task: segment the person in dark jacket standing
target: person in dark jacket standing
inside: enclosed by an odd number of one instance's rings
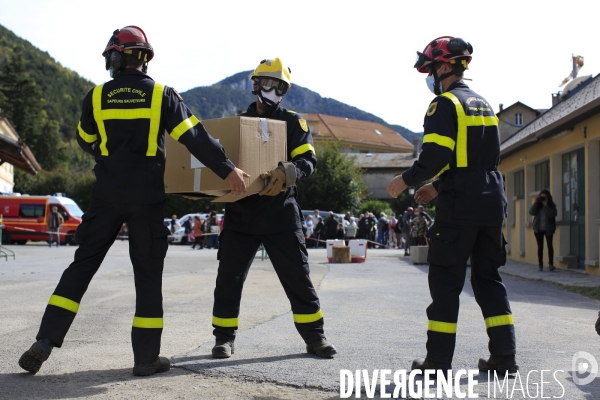
[[[192,231],[192,225],[191,218],[188,218],[183,224],[184,231],[184,235],[182,239],[182,244],[185,245],[189,244],[190,240],[189,242],[188,236]]]
[[[533,224],[533,228],[537,243],[538,249],[538,253],[539,271],[543,271],[543,243],[545,237],[548,249],[549,265],[549,270],[553,271],[556,269],[553,262],[554,253],[552,239],[556,229],[556,224],[555,220],[557,213],[557,209],[549,190],[542,190],[529,210],[529,214],[534,216]]]
[[[314,236],[316,240],[313,246],[317,248],[326,246],[321,245],[321,241],[326,240],[325,231],[325,226],[323,222],[322,217],[318,216],[317,219],[318,221],[315,227],[313,236]]]
[[[136,308],[132,326],[131,336],[134,358],[133,374],[143,376],[170,370],[170,360],[159,356],[163,323],[162,292],[162,276],[164,260],[168,248],[167,237],[170,233],[163,223],[165,196],[163,179],[165,162],[165,132],[186,146],[192,154],[223,179],[228,179],[233,193],[245,192],[244,172],[236,168],[226,156],[223,147],[208,134],[200,122],[189,110],[178,93],[173,89],[155,82],[146,74],[147,64],[154,57],[154,51],[142,29],[133,25],[114,31],[103,53],[107,68],[114,79],[91,90],[84,99],[81,118],[77,130],[77,141],[81,148],[95,157],[96,163],[94,170],[96,177],[90,204],[76,232],[76,240],[79,246],[75,253],[74,261],[64,272],[46,308],[35,343],[20,357],[19,366],[31,373],[36,373],[55,347],[60,347],[78,311],[83,296],[90,282],[116,238],[123,223],[127,223],[129,230],[130,253],[136,285]]]
[[[290,71],[279,58],[262,60],[250,77],[256,99],[242,116],[279,120],[287,122],[287,158],[280,161],[278,167],[260,176],[268,181],[268,185],[257,195],[252,195],[226,205],[224,227],[218,254],[219,264],[215,291],[212,323],[216,341],[211,353],[214,358],[227,358],[233,355],[243,284],[261,242],[266,250],[291,304],[295,326],[305,343],[307,352],[331,359],[336,353],[335,348],[325,340],[324,322],[319,300],[309,274],[308,254],[302,229],[300,208],[296,200],[297,194],[296,183],[310,176],[313,172],[317,162],[314,150],[312,136],[306,121],[298,114],[278,105],[291,86]],[[264,343],[271,345],[267,336]]]
[[[328,240],[332,239],[336,239],[338,234],[338,221],[336,220],[333,212],[329,212],[328,216],[325,221],[326,237]]]
[[[393,179],[386,189],[395,198],[408,187],[438,175],[439,179],[420,188],[415,195],[415,200],[421,204],[439,193],[434,224],[428,231],[429,290],[433,301],[428,308],[427,355],[425,359],[414,360],[412,370],[448,373],[451,368],[456,338],[460,294],[464,285],[469,256],[471,260],[471,282],[475,298],[482,311],[489,340],[490,358],[479,360],[478,366],[481,371],[495,371],[499,374],[514,374],[519,370],[515,360],[516,344],[513,317],[507,297],[506,289],[497,269],[505,263],[506,254],[502,228],[507,203],[502,175],[497,169],[500,152],[498,121],[492,108],[484,98],[470,89],[461,79],[471,60],[472,46],[461,38],[445,36],[431,41],[418,57],[415,67],[419,72],[427,74],[426,82],[429,89],[437,95],[428,107],[424,121],[424,131],[422,151],[412,167]]]

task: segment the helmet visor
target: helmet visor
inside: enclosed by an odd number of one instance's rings
[[[265,77],[258,77],[255,81],[262,91],[267,92],[274,90],[278,96],[282,96],[286,94],[286,93],[289,88],[288,84],[278,79]]]
[[[427,63],[435,61],[423,53],[419,52],[417,52],[417,56],[415,62],[414,68],[418,69],[419,70],[420,69]]]

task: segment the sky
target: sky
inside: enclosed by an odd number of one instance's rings
[[[279,57],[292,69],[292,89],[294,83],[381,117],[389,123],[401,125],[415,132],[422,131],[423,117],[433,96],[426,87],[425,76],[413,68],[417,51],[421,51],[432,39],[445,35],[461,37],[473,45],[473,59],[464,76],[473,80],[466,83],[489,102],[497,112],[500,102],[506,107],[518,101],[537,109],[551,108],[551,95],[560,90],[559,85],[572,69],[571,54],[584,56],[585,64],[578,76],[600,73],[600,55],[597,30],[598,12],[592,1],[551,2],[534,0],[483,2],[377,0],[363,1],[320,0],[255,2],[218,0],[206,1],[127,1],[113,2],[90,0],[0,0],[0,24],[49,54],[64,66],[97,84],[110,80],[101,54],[113,31],[128,25],[139,25],[146,33],[156,53],[147,73],[155,80],[183,92],[195,87],[211,85],[237,72],[254,69],[261,59]]]

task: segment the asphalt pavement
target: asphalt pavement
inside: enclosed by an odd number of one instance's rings
[[[328,264],[323,249],[310,249],[311,274],[321,300],[327,338],[338,349],[339,355],[330,360],[306,354],[303,342],[295,329],[289,304],[269,261],[255,260],[245,286],[235,355],[229,359],[215,360],[209,357],[213,341],[211,325],[212,297],[217,266],[215,250],[192,250],[186,246],[171,246],[167,255],[163,288],[165,315],[162,355],[169,356],[176,367],[170,372],[143,379],[131,376],[132,358],[129,332],[134,311],[133,278],[126,243],[118,241],[112,248],[82,302],[79,313],[61,349],[56,349],[36,377],[22,372],[16,363],[20,355],[34,340],[44,308],[62,272],[73,257],[74,247],[49,248],[42,245],[11,246],[18,259],[0,262],[0,398],[122,398],[323,399],[340,398],[340,370],[365,370],[370,378],[376,370],[409,370],[412,359],[424,356],[427,324],[425,309],[429,303],[426,265],[414,266],[397,250],[370,250],[366,262],[361,264]],[[600,360],[600,339],[594,330],[600,302],[561,289],[553,285],[516,276],[510,265],[504,277],[515,318],[520,375],[506,383],[510,397],[497,394],[495,398],[535,398],[600,399],[600,378],[582,387],[572,382],[587,374],[576,375],[573,358],[577,352],[585,352]],[[476,369],[478,358],[489,355],[484,322],[468,282],[462,292],[454,371]],[[488,383],[486,374],[478,374],[475,392],[482,398],[494,398],[488,391],[495,383]],[[366,398],[365,387],[361,384],[362,398]],[[467,380],[461,379],[462,388],[466,390]],[[549,371],[542,380],[541,370]],[[375,398],[382,396],[377,387]]]

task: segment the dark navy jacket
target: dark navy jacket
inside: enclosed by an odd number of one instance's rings
[[[432,178],[439,174],[439,180],[433,183],[438,191],[438,199],[436,207],[436,220],[456,223],[464,225],[487,226],[501,225],[506,215],[506,200],[502,175],[497,169],[499,161],[500,149],[498,122],[493,110],[487,101],[468,87],[464,82],[459,81],[452,84],[445,93],[435,98],[430,104],[425,117],[423,147],[418,159],[411,168],[402,174],[405,183],[409,186]]]
[[[150,77],[135,69],[126,69],[110,81],[91,90],[84,99],[77,135],[77,140],[82,149],[95,156],[96,162],[94,170],[97,179],[91,194],[96,198],[118,204],[151,204],[164,201],[165,132],[186,146],[191,153],[224,180],[235,167],[225,155],[223,147],[207,133],[203,126],[184,103],[182,98],[174,89],[154,82]]]

